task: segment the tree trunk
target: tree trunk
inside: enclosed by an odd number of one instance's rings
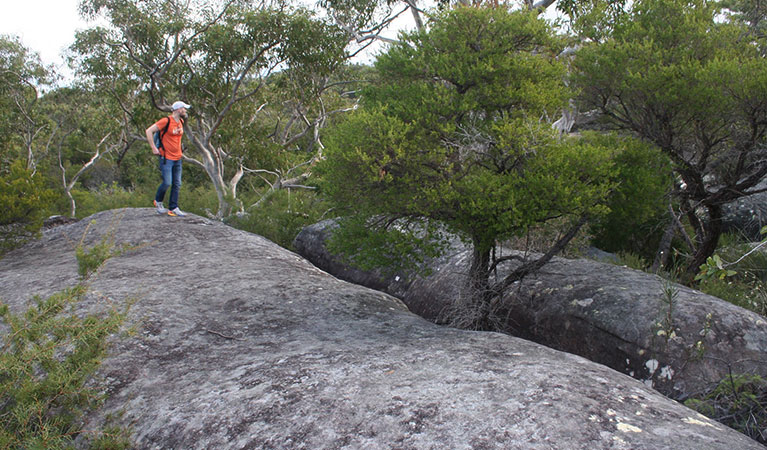
[[[719,205],[707,205],[708,220],[704,221],[702,226],[700,235],[695,237],[698,245],[694,252],[693,257],[687,268],[688,274],[696,274],[700,266],[706,263],[707,258],[713,255],[716,250],[719,239],[722,233],[722,207]]]
[[[471,313],[473,318],[471,328],[478,330],[489,330],[490,328],[492,294],[489,279],[490,273],[491,253],[495,243],[493,242],[486,242],[479,238],[473,238],[473,251],[471,265],[469,270],[468,291],[471,298],[469,303],[472,309]]]
[[[76,215],[76,202],[71,193],[71,189],[66,189],[66,194],[70,201],[70,207],[71,205],[70,212],[70,217],[75,219]]]
[[[189,128],[191,141],[202,156],[202,161],[184,155],[185,159],[203,168],[212,182],[217,195],[218,205],[218,209],[215,215],[215,219],[222,219],[231,213],[232,207],[229,203],[229,199],[234,197],[235,193],[230,190],[223,178],[225,168],[224,161],[227,157],[221,150],[205,145],[206,140],[197,134],[196,130]]]
[[[651,272],[656,272],[668,265],[673,237],[675,233],[676,225],[672,217],[667,226],[660,243],[653,263],[651,267]]]

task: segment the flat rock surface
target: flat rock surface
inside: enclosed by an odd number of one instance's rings
[[[100,371],[110,396],[101,410],[88,416],[87,428],[99,426],[106,414],[114,414],[119,424],[129,425],[137,448],[166,448],[445,449],[493,448],[526,449],[757,449],[763,446],[666,398],[633,379],[585,359],[501,334],[463,331],[437,326],[411,313],[394,297],[339,280],[263,238],[191,215],[181,219],[157,215],[151,208],[103,212],[83,221],[46,231],[42,238],[0,259],[0,298],[18,312],[25,307],[33,294],[47,295],[76,283],[78,271],[73,249],[89,226],[83,242],[90,246],[110,231],[116,244],[128,243],[138,248],[109,260],[91,280],[90,294],[80,307],[90,311],[135,299],[129,321],[138,328],[134,336],[117,341]]]

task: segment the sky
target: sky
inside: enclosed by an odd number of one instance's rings
[[[66,66],[62,53],[68,47],[74,43],[75,31],[88,28],[89,24],[79,16],[78,9],[79,0],[3,0],[3,5],[0,9],[0,34],[20,36],[23,46],[39,54],[44,64],[55,66],[58,73],[63,76],[65,83],[72,75]],[[369,62],[370,56],[361,62]]]
[[[54,64],[58,71],[66,71],[62,52],[74,42],[75,30],[88,28],[87,22],[80,18],[78,12],[78,6],[79,0],[5,0],[0,11],[0,34],[13,35],[19,36],[23,44],[29,49],[38,53],[46,65]]]
[[[88,23],[79,16],[78,9],[79,0],[3,0],[3,5],[0,9],[0,34],[13,35],[19,36],[25,47],[39,54],[44,64],[55,66],[58,73],[64,77],[65,81],[72,76],[66,65],[62,54],[67,47],[74,43],[75,31],[90,27]],[[358,62],[369,63],[376,51],[371,50],[367,55],[363,55]],[[396,29],[405,25],[403,23],[412,21],[409,14],[404,14],[402,20],[403,25],[394,24]],[[396,32],[385,33],[391,37],[396,36]]]

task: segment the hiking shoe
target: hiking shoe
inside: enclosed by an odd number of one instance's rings
[[[168,211],[169,210],[164,207],[162,202],[158,202],[155,200],[154,199],[153,203],[156,208],[158,214],[164,214],[168,212]]]
[[[181,217],[186,216],[186,213],[183,212],[177,207],[173,209],[168,211],[167,214],[170,216],[177,216]]]

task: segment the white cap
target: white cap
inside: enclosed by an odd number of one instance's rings
[[[174,111],[181,108],[191,108],[191,105],[185,103],[181,101],[176,101],[172,106],[172,111]]]

